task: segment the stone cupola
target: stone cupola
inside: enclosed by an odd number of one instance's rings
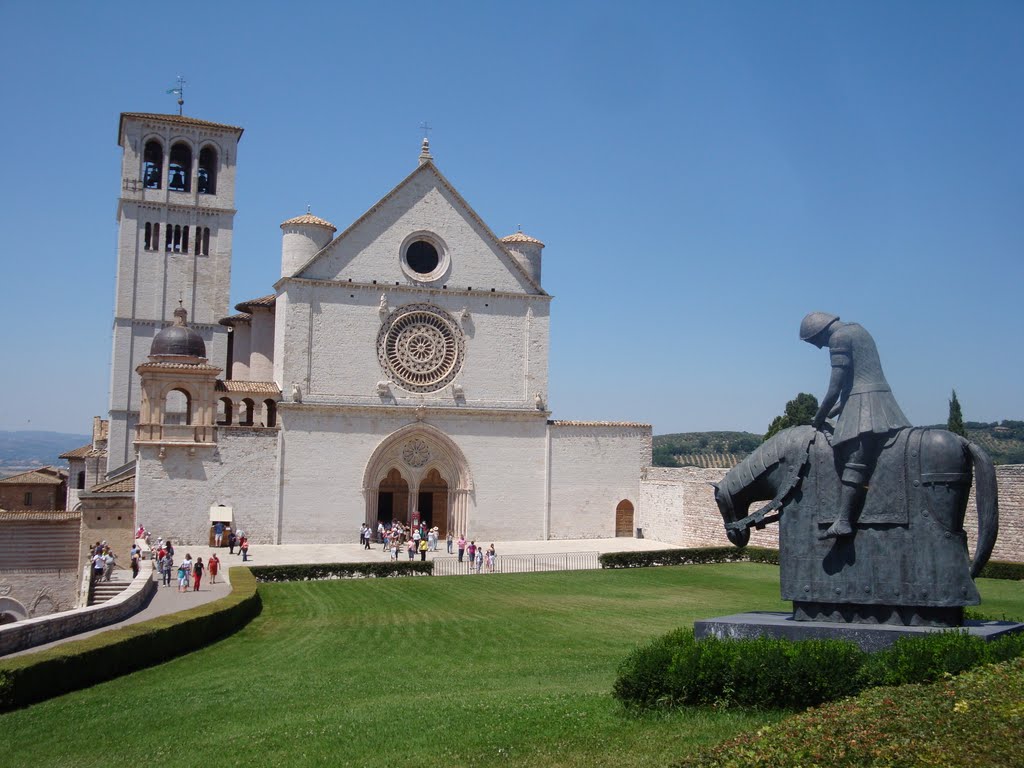
[[[164,328],[155,335],[150,348],[150,360],[156,362],[161,361],[166,362],[197,363],[206,361],[206,349],[204,340],[199,333],[187,325],[187,311],[180,305],[174,312],[175,319],[173,324]]]
[[[520,265],[538,285],[541,285],[542,253],[545,244],[539,240],[524,234],[521,230],[513,234],[505,237],[501,241]]]
[[[310,213],[307,208],[307,213],[283,222],[280,226],[283,231],[282,244],[281,277],[289,277],[295,274],[303,265],[332,240],[336,229],[331,223]]]

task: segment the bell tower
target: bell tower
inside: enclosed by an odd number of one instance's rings
[[[237,148],[243,128],[171,114],[121,113],[117,140],[122,149],[121,191],[117,207],[118,245],[110,392],[110,423],[108,447],[108,473],[112,474],[134,459],[133,443],[141,402],[140,380],[135,368],[147,359],[153,338],[167,323],[181,302],[192,321],[189,325],[203,338],[212,365],[225,366],[227,328],[217,322],[229,313],[229,299]]]

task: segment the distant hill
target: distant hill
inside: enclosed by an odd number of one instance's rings
[[[0,476],[5,477],[36,467],[50,465],[61,466],[64,460],[58,458],[60,454],[91,442],[91,436],[44,431],[0,431]]]
[[[730,468],[740,461],[762,442],[764,436],[747,432],[718,431],[714,432],[693,432],[653,436],[653,465],[667,467],[685,466]],[[991,423],[966,422],[965,427],[969,439],[983,448],[996,464],[1024,464],[1024,421],[1005,420]],[[933,426],[945,429],[945,424]]]

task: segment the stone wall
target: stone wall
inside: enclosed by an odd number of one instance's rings
[[[680,468],[649,467],[644,470],[641,481],[641,500],[638,526],[643,528],[645,537],[684,547],[729,546],[722,519],[714,499],[714,491],[710,484],[720,482],[726,473],[727,469],[686,467]],[[770,525],[760,531],[752,531],[750,546],[778,547],[777,526]]]
[[[7,612],[17,616],[35,617],[73,608],[77,602],[79,585],[79,560],[78,556],[80,521],[75,513],[40,513],[67,518],[50,520],[32,519],[31,513],[18,517],[17,513],[6,513],[0,521],[0,597],[9,601]]]
[[[651,467],[644,470],[640,486],[639,526],[644,527],[645,537],[684,547],[723,546],[728,544],[710,483],[719,483],[726,473],[726,469],[676,468]],[[1004,465],[995,467],[999,493],[1000,531],[991,559],[1024,563],[1024,465]],[[778,530],[776,525],[770,525],[761,531],[752,530],[751,546],[778,547]],[[972,553],[977,537],[977,517],[973,487],[964,524]]]
[[[193,456],[188,446],[166,446],[165,457],[160,459],[158,446],[140,445],[136,482],[138,504],[137,519],[156,537],[170,538],[175,544],[208,546],[210,525],[209,507],[222,504],[233,508],[235,530],[243,529],[254,544],[277,543],[278,481],[278,429],[225,427],[217,430],[216,448],[197,446]]]
[[[69,610],[38,618],[33,618],[0,626],[0,656],[40,645],[121,621],[142,609],[158,586],[152,578],[153,561],[144,559],[141,564],[139,574],[121,594],[103,604]]]
[[[551,490],[549,539],[609,538],[615,536],[616,508],[623,499],[631,502],[636,510],[640,502],[639,468],[651,461],[651,429],[648,425],[554,421],[549,425]]]

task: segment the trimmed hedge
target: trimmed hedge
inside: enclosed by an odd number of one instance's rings
[[[643,709],[689,705],[735,706],[792,709],[805,708],[854,694],[870,687],[930,682],[985,664],[1004,661],[1024,655],[1024,634],[1011,635],[992,642],[955,630],[899,639],[890,648],[870,655],[849,641],[827,640],[792,641],[770,638],[746,639],[720,639],[711,637],[696,641],[691,630],[679,629],[633,651],[620,666],[612,695],[628,708]]]
[[[606,553],[599,556],[599,561],[602,568],[614,569],[674,565],[745,562],[755,562],[775,565],[779,565],[779,550],[771,548],[723,546],[643,551]],[[1024,580],[1024,563],[1000,561],[989,561],[978,577],[1007,580]]]
[[[599,556],[599,562],[602,568],[610,569],[699,564],[742,562],[755,562],[778,565],[778,550],[768,548],[724,546],[718,547],[688,548],[645,551],[605,553]]]
[[[164,662],[226,637],[241,628],[259,613],[262,607],[255,580],[248,568],[235,566],[230,569],[231,594],[218,600],[187,610],[107,631],[85,639],[67,642],[49,649],[0,661],[0,712],[28,705]]]
[[[983,568],[978,577],[985,578],[1011,580],[1024,580],[1024,563],[1018,563],[1002,561],[989,561]]]
[[[380,563],[338,563],[258,566],[250,568],[254,576],[259,583],[362,578],[380,578],[428,575],[433,574],[433,561],[393,561]]]

